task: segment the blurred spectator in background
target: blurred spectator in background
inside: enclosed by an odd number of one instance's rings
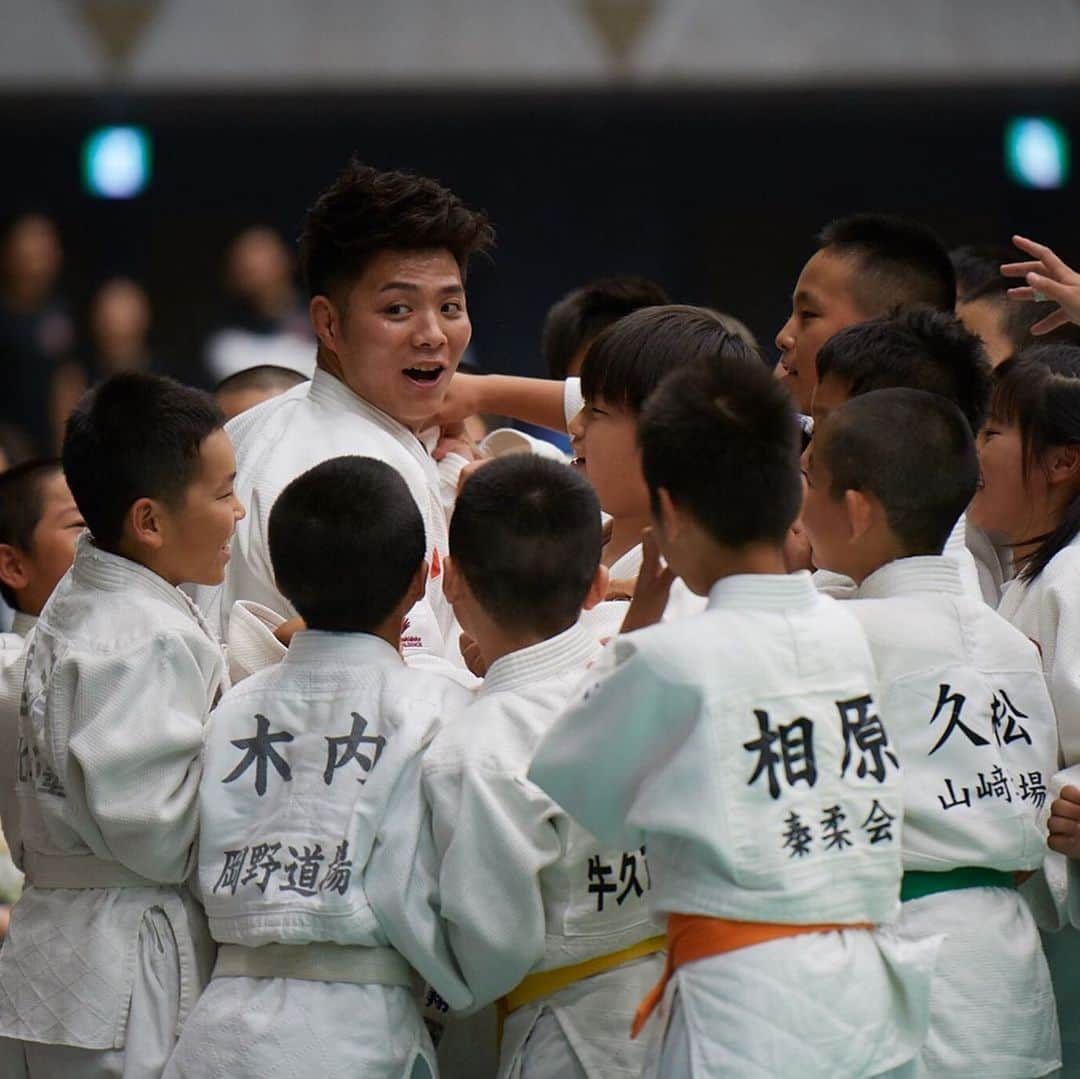
[[[89,313],[89,329],[92,349],[90,371],[92,380],[102,380],[115,373],[131,371],[145,371],[154,368],[148,341],[152,318],[150,302],[145,290],[133,280],[125,277],[114,277],[105,281],[99,288],[91,301]]]
[[[231,244],[226,257],[226,285],[230,299],[230,305],[219,325],[206,342],[205,361],[211,384],[217,385],[234,375],[260,366],[280,367],[312,375],[315,365],[315,341],[306,306],[296,286],[290,255],[279,235],[269,227],[255,226],[240,233]]]
[[[24,428],[36,451],[54,452],[59,446],[64,421],[81,389],[82,377],[73,359],[74,325],[68,308],[56,291],[63,260],[62,249],[55,224],[45,215],[33,213],[14,217],[0,238],[0,421]]]
[[[215,399],[227,421],[265,401],[281,394],[301,383],[309,381],[308,376],[298,371],[270,365],[260,365],[237,373],[226,378],[215,388]]]
[[[671,304],[671,300],[663,288],[647,278],[631,275],[615,275],[595,280],[568,293],[549,308],[542,331],[542,351],[549,378],[560,379],[578,375],[588,346],[600,332],[623,317],[641,308]]]

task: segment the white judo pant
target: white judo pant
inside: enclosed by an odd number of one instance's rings
[[[123,1049],[98,1050],[0,1038],[0,1074],[6,1079],[159,1079],[175,1046],[180,1006],[180,957],[175,936],[168,919],[160,909],[150,909],[143,917],[137,945],[132,995]]]
[[[187,1020],[163,1079],[291,1079],[315,1075],[322,1079],[433,1079],[437,1074],[434,1051],[411,989],[404,986],[362,985],[283,978],[220,977],[212,979]]]

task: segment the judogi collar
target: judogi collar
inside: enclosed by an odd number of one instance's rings
[[[386,413],[359,396],[342,381],[322,368],[317,368],[312,378],[308,393],[309,399],[318,404],[327,404],[353,412],[363,416],[403,445],[419,460],[431,464],[431,456],[439,437],[439,429],[434,427],[417,434]]]
[[[77,540],[75,560],[71,571],[74,579],[87,586],[107,591],[121,591],[134,586],[165,601],[195,620],[213,640],[217,640],[197,607],[184,592],[147,567],[125,557],[104,551],[95,545],[89,531],[84,531]]]
[[[885,598],[899,595],[932,592],[938,594],[963,594],[964,590],[959,569],[955,561],[947,556],[916,556],[894,560],[878,569],[864,580],[857,590],[854,598]]]
[[[403,661],[399,652],[383,639],[367,633],[352,633],[305,630],[295,635],[282,662],[289,667],[338,665],[345,667],[364,665],[402,666]]]
[[[713,585],[708,593],[708,610],[727,608],[775,611],[809,607],[818,601],[819,595],[807,570],[791,574],[740,574],[722,578]]]
[[[25,638],[34,627],[38,620],[36,616],[30,615],[20,611],[15,611],[13,617],[12,629],[11,631],[21,637]]]
[[[598,650],[597,643],[578,623],[557,636],[500,657],[489,668],[478,694],[515,690],[521,687],[558,674],[565,670],[584,667]]]

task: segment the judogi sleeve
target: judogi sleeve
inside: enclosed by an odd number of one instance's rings
[[[1061,753],[1065,767],[1080,762],[1080,600],[1075,593],[1074,580],[1069,580],[1070,589],[1062,586],[1067,582],[1053,581],[1046,590],[1039,611],[1039,645],[1042,649],[1048,686],[1057,719]]]
[[[451,943],[478,1007],[491,1002],[513,989],[543,956],[546,924],[539,879],[540,873],[559,859],[563,848],[553,821],[560,811],[542,791],[523,777],[491,767],[466,764],[461,772],[450,767],[427,775],[426,788],[437,815],[436,841],[441,856],[440,890]],[[468,724],[468,713],[459,721]]]
[[[207,716],[208,679],[187,643],[178,635],[158,635],[128,654],[97,659],[80,656],[77,668],[70,666],[64,677],[71,679],[71,715],[87,718],[74,727],[69,740],[69,758],[65,786],[80,784],[89,812],[112,857],[139,874],[160,882],[181,883],[193,869],[204,726]]]
[[[701,692],[649,658],[629,637],[616,639],[591,673],[587,688],[548,732],[535,754],[528,776],[605,845],[627,848],[642,846],[645,836],[626,822],[631,809],[653,774],[676,754],[691,732],[701,712]]]
[[[440,913],[440,898],[438,890],[438,863],[432,831],[431,812],[421,790],[421,753],[415,753],[404,766],[388,798],[365,871],[364,886],[370,904],[390,942],[454,1010],[463,1010],[473,1001],[451,951]]]

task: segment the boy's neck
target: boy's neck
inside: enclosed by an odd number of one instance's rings
[[[498,660],[506,656],[551,639],[552,635],[536,632],[519,631],[511,632],[494,626],[487,626],[482,629],[477,628],[476,644],[488,670]]]
[[[700,562],[702,579],[708,582],[710,588],[722,579],[739,575],[788,575],[782,546],[769,543],[758,543],[735,549],[714,545],[702,553]]]
[[[604,565],[610,567],[628,552],[641,543],[642,533],[651,523],[649,514],[640,516],[613,518],[610,537],[603,550],[602,561]]]

